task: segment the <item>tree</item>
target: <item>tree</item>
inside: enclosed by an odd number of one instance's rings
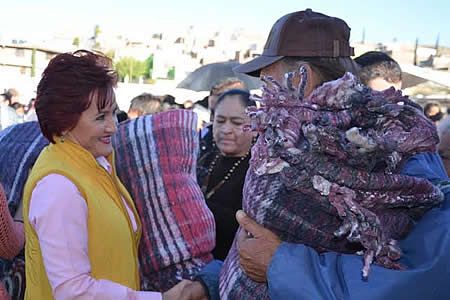
[[[79,37],[75,37],[73,40],[72,45],[76,47],[77,48],[79,48],[80,44],[80,39]]]
[[[144,63],[145,63],[145,67],[144,78],[148,79],[152,79],[153,65],[153,54],[146,59]]]
[[[115,65],[115,69],[117,70],[120,80],[123,80],[127,75],[129,79],[130,77],[130,81],[136,81],[140,78],[138,77],[144,76],[144,75],[146,71],[146,66],[145,62],[140,61],[132,57],[122,57]]]
[[[96,40],[101,32],[100,27],[99,25],[95,25],[94,32],[94,36],[92,37]]]
[[[167,74],[167,78],[171,80],[174,80],[175,78],[175,67],[170,67]]]
[[[92,43],[92,48],[96,50],[99,50],[101,48],[100,44],[98,40],[98,38],[101,32],[100,27],[99,25],[95,25],[94,32],[94,34],[92,38],[91,37]]]

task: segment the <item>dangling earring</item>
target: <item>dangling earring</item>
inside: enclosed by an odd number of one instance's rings
[[[256,143],[258,136],[259,135],[256,135],[252,137],[252,145],[254,145]]]
[[[63,143],[64,143],[65,140],[64,135],[61,135],[60,138],[60,142]]]

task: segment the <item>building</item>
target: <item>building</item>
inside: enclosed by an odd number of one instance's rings
[[[0,46],[0,73],[6,74],[14,76],[17,75],[27,75],[31,77],[42,73],[50,60],[56,55],[60,53],[59,51],[29,46],[30,45],[12,44],[4,44]]]

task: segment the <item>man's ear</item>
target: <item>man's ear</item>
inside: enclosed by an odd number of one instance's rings
[[[306,70],[307,75],[306,77],[307,79],[304,96],[306,97],[310,95],[315,88],[320,84],[320,80],[318,79],[318,75],[311,67],[308,63],[304,63],[299,66],[303,66]],[[297,84],[300,84],[300,73],[299,76],[299,80]]]

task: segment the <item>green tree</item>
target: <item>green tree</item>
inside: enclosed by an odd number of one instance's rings
[[[170,67],[167,74],[167,78],[170,80],[174,80],[175,78],[175,67]]]
[[[115,69],[117,70],[120,80],[123,80],[127,75],[131,82],[132,81],[136,81],[140,78],[138,77],[144,76],[144,75],[146,71],[146,66],[145,62],[141,61],[138,60],[132,57],[124,57],[117,61],[115,65]]]
[[[145,69],[144,78],[147,79],[152,79],[153,65],[153,54],[146,59],[144,63],[145,63]]]
[[[91,37],[93,44],[92,48],[95,50],[100,50],[101,46],[98,40],[98,38],[101,32],[100,27],[99,25],[95,25],[94,32],[94,34],[92,38]]]
[[[75,37],[73,40],[72,45],[76,47],[77,48],[79,48],[80,44],[80,39],[79,37]]]

